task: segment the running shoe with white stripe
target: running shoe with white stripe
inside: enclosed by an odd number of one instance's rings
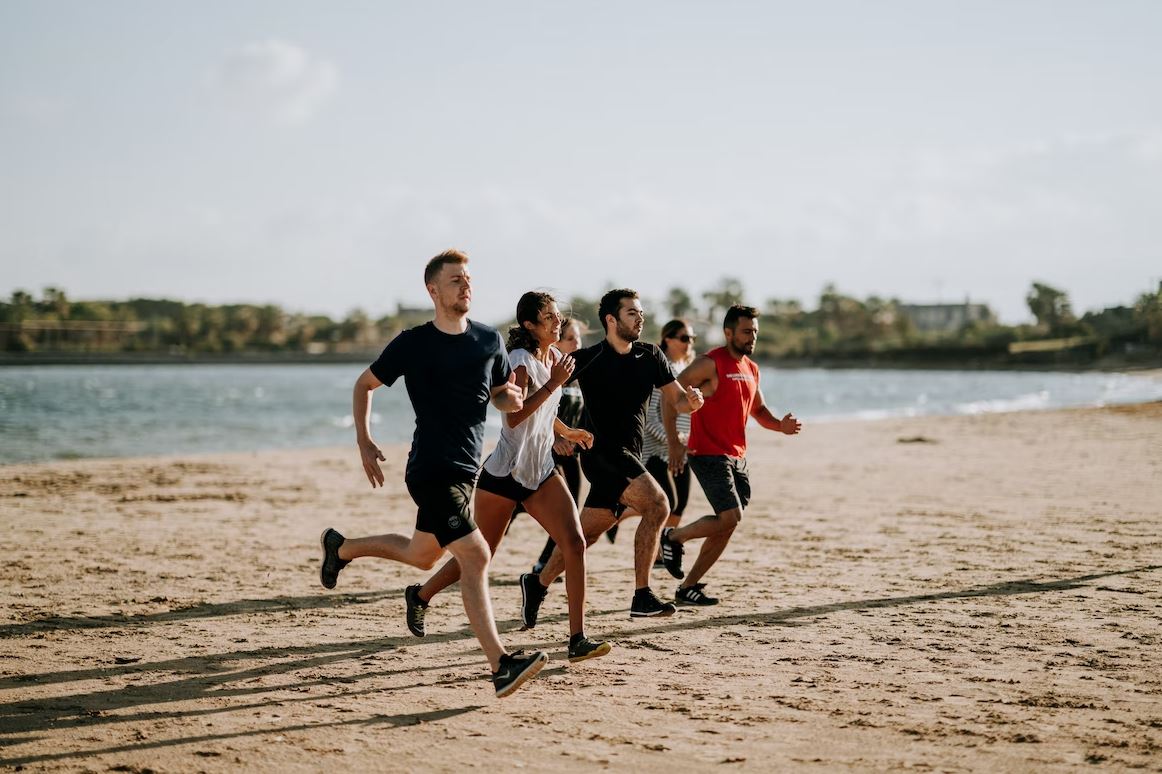
[[[719,599],[706,595],[703,591],[706,583],[698,583],[688,587],[679,586],[676,591],[675,598],[678,604],[697,606],[711,606],[719,603]]]
[[[684,549],[682,543],[672,540],[671,535],[673,528],[667,528],[662,533],[660,538],[661,558],[666,569],[674,578],[681,579],[685,576],[682,568]]]

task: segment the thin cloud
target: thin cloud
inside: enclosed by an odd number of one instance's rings
[[[220,63],[211,76],[210,83],[226,104],[234,109],[262,116],[281,124],[301,124],[313,118],[335,91],[339,82],[339,71],[336,65],[292,43],[275,39],[248,43],[230,54]]]

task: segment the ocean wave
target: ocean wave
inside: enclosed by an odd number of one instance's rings
[[[1051,403],[1050,393],[1046,390],[1020,395],[1015,397],[973,401],[955,404],[953,407],[954,413],[970,415],[988,413],[1001,413],[1017,411],[1040,410],[1054,407]]]

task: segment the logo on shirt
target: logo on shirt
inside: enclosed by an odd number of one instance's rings
[[[459,528],[461,526],[462,522],[461,518],[457,515],[452,515],[448,520],[448,524],[449,528],[454,530]]]
[[[749,382],[753,381],[753,377],[748,374],[738,373],[731,373],[727,374],[727,378],[731,380],[738,381],[742,381]]]
[[[635,359],[640,359],[645,354],[642,352],[638,352],[634,354]]]

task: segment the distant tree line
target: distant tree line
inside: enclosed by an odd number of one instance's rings
[[[1025,299],[1035,324],[1004,326],[983,305],[957,304],[931,305],[955,312],[981,306],[985,315],[964,314],[965,323],[935,330],[924,327],[917,306],[876,296],[862,299],[842,293],[831,283],[822,290],[814,309],[807,309],[799,300],[771,298],[761,302],[752,298],[738,279],[725,278],[697,299],[682,287],[671,288],[661,302],[647,303],[646,338],[656,342],[659,329],[671,316],[690,320],[713,341],[726,308],[735,303],[753,305],[760,311],[760,338],[755,352],[759,358],[827,362],[860,361],[935,363],[977,359],[989,363],[1086,362],[1110,354],[1162,358],[1162,282],[1154,291],[1141,294],[1132,305],[1112,307],[1075,316],[1066,293],[1040,281],[1032,284]],[[567,308],[597,331],[595,299],[574,296]],[[1046,346],[1024,350],[1021,345],[1033,341]]]
[[[690,320],[706,342],[715,340],[724,311],[734,303],[746,303],[759,308],[761,332],[757,354],[760,358],[814,361],[956,361],[965,359],[1035,361],[1086,360],[1113,353],[1162,357],[1162,286],[1143,294],[1132,304],[1075,315],[1066,293],[1042,282],[1033,283],[1026,298],[1034,325],[1001,326],[983,305],[963,304],[965,314],[944,314],[952,323],[933,330],[918,312],[960,313],[956,304],[921,307],[875,296],[862,299],[841,293],[833,284],[824,287],[813,310],[794,299],[754,300],[739,279],[723,278],[717,285],[695,297],[682,287],[672,287],[662,299],[643,299],[648,312],[645,339],[655,341],[661,325],[672,316]],[[9,352],[218,354],[223,355],[252,353],[359,354],[375,351],[400,331],[431,318],[429,309],[398,308],[396,313],[376,318],[356,309],[342,319],[288,312],[275,305],[211,305],[167,300],[73,301],[59,288],[46,288],[39,299],[19,289],[0,305],[0,350]],[[577,296],[562,304],[565,311],[600,332],[596,315],[597,299]]]
[[[375,348],[404,328],[423,320],[422,312],[402,309],[397,314],[374,319],[357,309],[339,321],[324,315],[289,313],[275,305],[211,305],[168,300],[136,299],[125,301],[70,301],[63,290],[47,287],[39,301],[23,290],[14,292],[7,303],[0,302],[0,349],[11,352],[121,352],[214,353],[292,352],[311,353],[359,351]]]

